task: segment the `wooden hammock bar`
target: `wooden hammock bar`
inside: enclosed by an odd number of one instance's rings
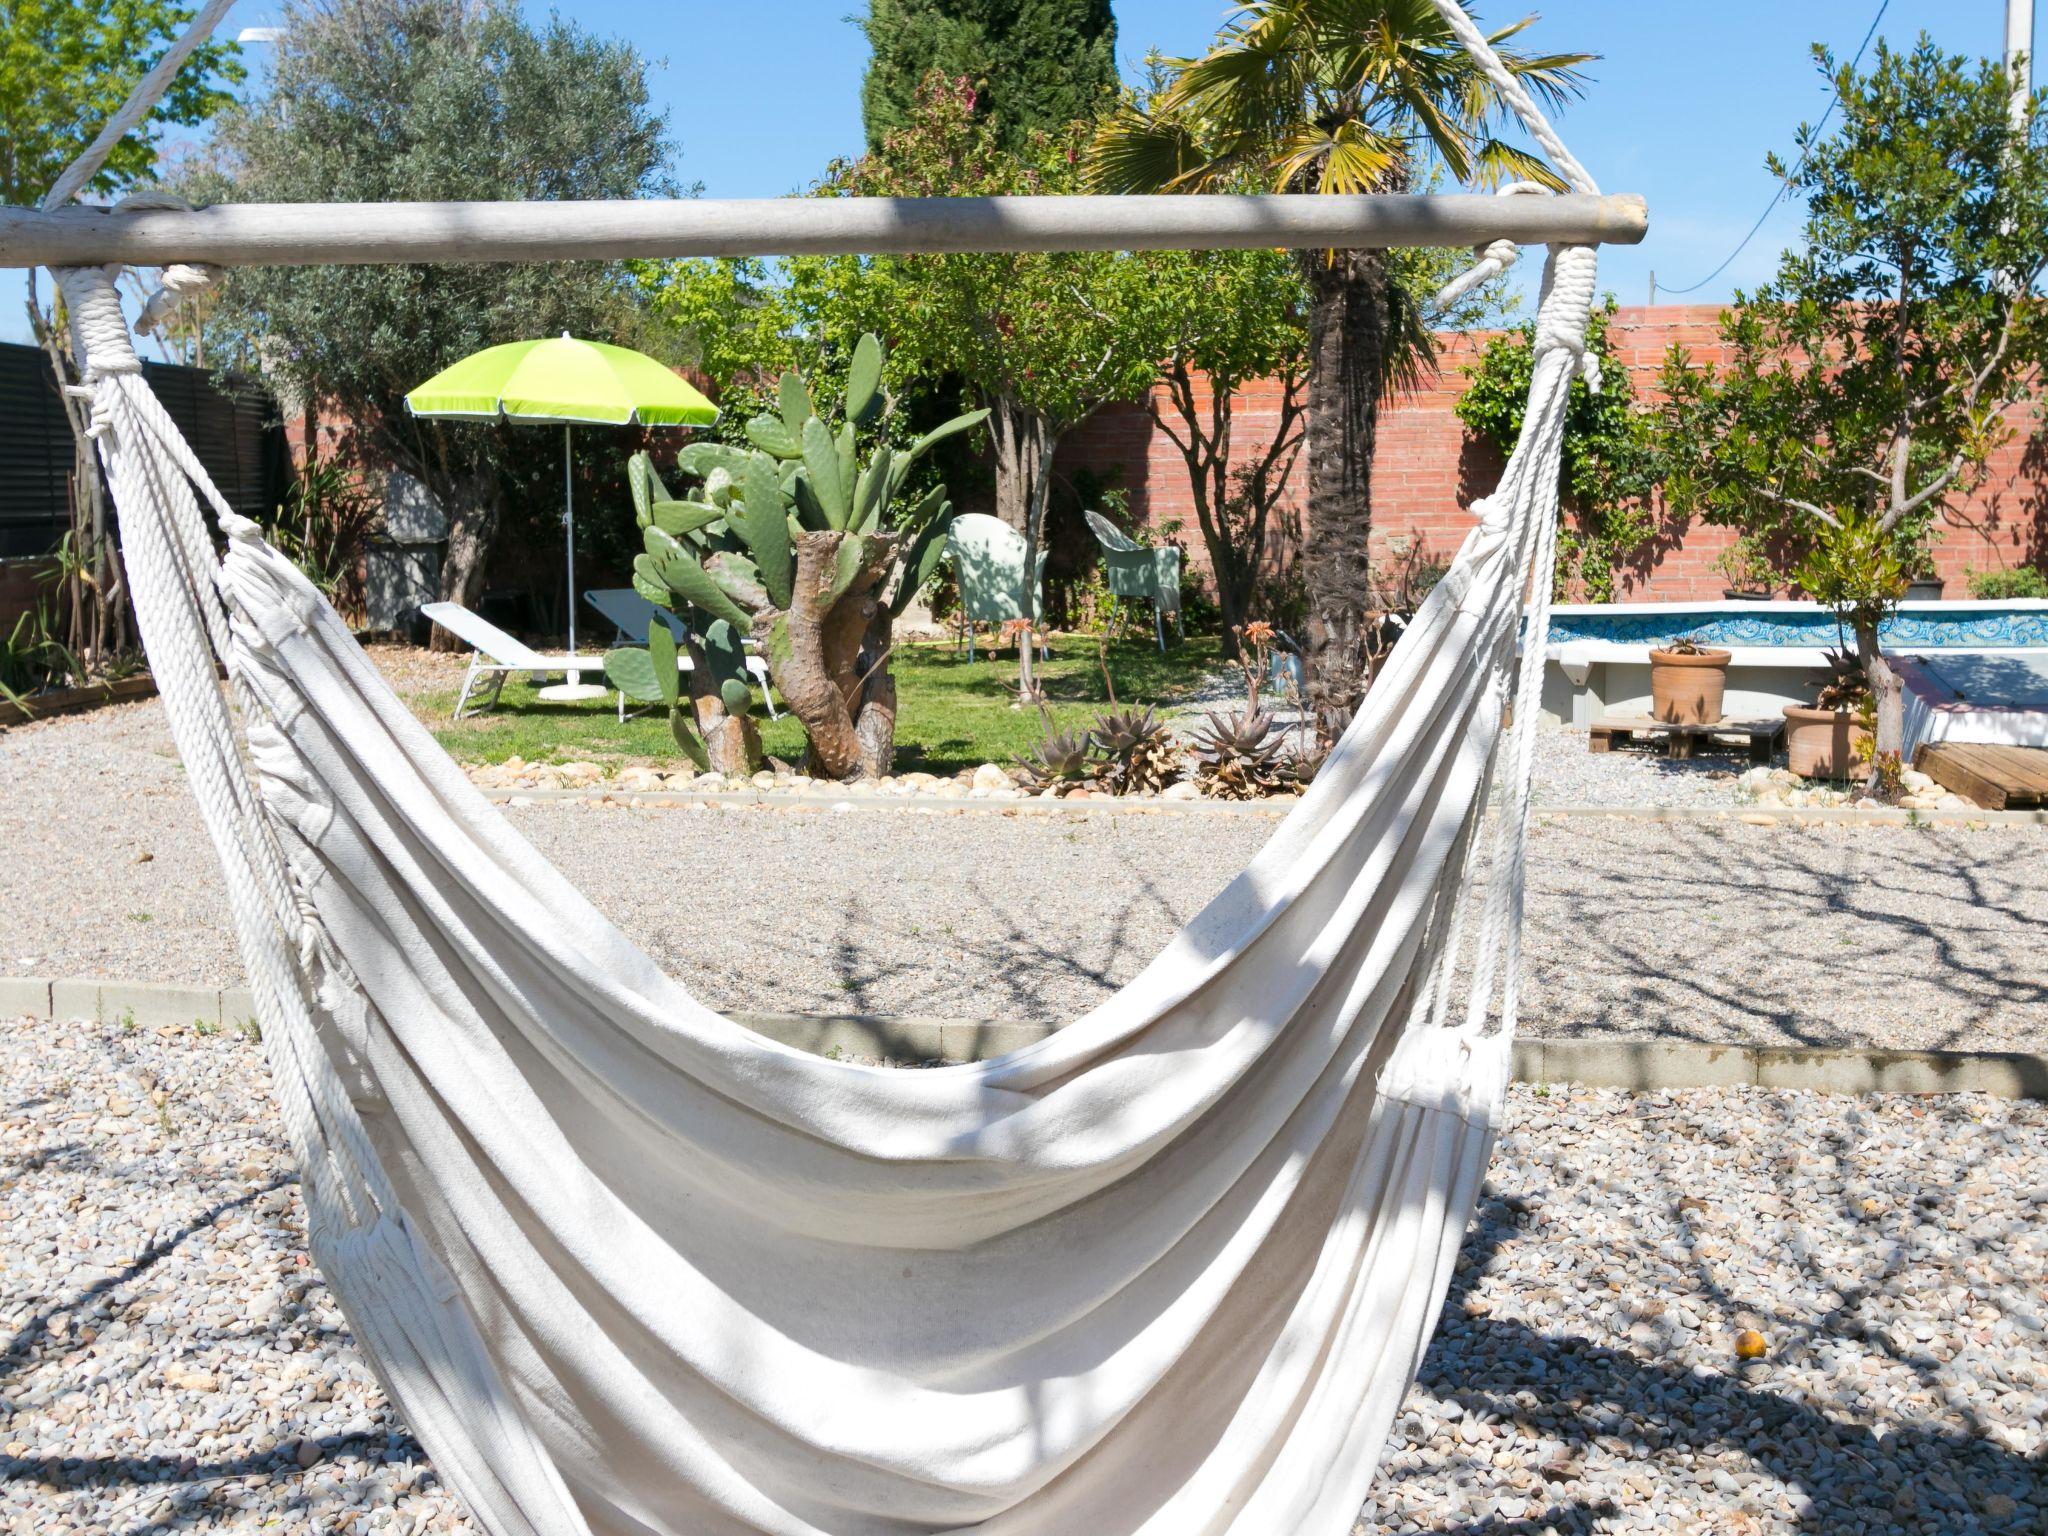
[[[514,202],[225,204],[200,209],[0,208],[0,267],[207,264],[218,266],[610,260],[629,258],[1147,249],[1459,247],[1505,238],[1524,244],[1637,244],[1647,233],[1646,203],[1630,195],[1459,196],[1200,195],[894,199],[818,198]]]

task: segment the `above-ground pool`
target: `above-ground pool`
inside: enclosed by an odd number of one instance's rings
[[[1559,605],[1552,613],[1543,696],[1545,714],[1583,727],[1606,715],[1644,714],[1650,709],[1649,651],[1685,636],[1732,652],[1723,712],[1731,718],[1776,716],[1786,704],[1809,704],[1826,671],[1826,652],[1854,644],[1839,630],[1832,613],[1811,602],[1723,602]],[[2008,654],[2048,650],[2048,599],[1905,602],[1880,632],[1887,653]]]
[[[1686,604],[1561,605],[1553,609],[1550,630],[1552,646],[1576,642],[1605,642],[1632,645],[1661,645],[1685,636],[1713,646],[1835,648],[1841,643],[1833,614],[1812,603],[1771,601]],[[1937,601],[1906,603],[1880,630],[1886,650],[2048,647],[2048,599],[1993,601]]]

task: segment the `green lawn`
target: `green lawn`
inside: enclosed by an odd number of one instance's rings
[[[1037,709],[1011,709],[1017,670],[1014,652],[970,662],[948,642],[899,647],[894,664],[899,694],[896,770],[948,774],[989,760],[1005,764],[1037,744],[1043,729]],[[613,699],[581,705],[541,703],[523,676],[508,680],[497,709],[451,724],[454,691],[418,694],[408,701],[455,758],[467,762],[498,762],[515,755],[531,761],[653,762],[667,767],[681,761],[663,716],[648,713],[618,723]],[[1109,666],[1119,704],[1171,705],[1182,699],[1221,664],[1216,639],[1192,636],[1162,656],[1148,636],[1117,642],[1110,649]],[[1086,637],[1055,637],[1051,662],[1040,664],[1051,713],[1059,726],[1086,725],[1108,704],[1094,640]],[[764,750],[793,763],[801,759],[803,732],[788,714],[775,721],[762,720]]]

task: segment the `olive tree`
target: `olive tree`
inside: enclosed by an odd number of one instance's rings
[[[1878,754],[1902,748],[1902,684],[1881,656],[1879,626],[1921,563],[1939,510],[1971,489],[1992,451],[2010,436],[2009,410],[2036,394],[2048,353],[2048,320],[2038,288],[2048,263],[2048,135],[2038,93],[2014,110],[2015,82],[2002,65],[1943,54],[1924,36],[1906,53],[1880,45],[1866,74],[1815,51],[1839,101],[1838,126],[1828,134],[1802,127],[1794,163],[1768,162],[1808,203],[1802,246],[1786,253],[1772,282],[1738,300],[1721,321],[1727,364],[1710,370],[1675,348],[1665,367],[1664,489],[1673,508],[1758,535],[1787,558],[1791,575],[1850,626],[1876,705]]]

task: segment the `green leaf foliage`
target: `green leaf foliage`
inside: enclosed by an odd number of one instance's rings
[[[676,463],[680,473],[704,480],[721,467],[737,480],[743,472],[749,458],[745,451],[725,443],[704,441],[689,443],[677,452]]]
[[[817,414],[804,377],[799,370],[791,369],[782,374],[778,384],[780,418],[789,433],[800,441],[805,423]]]
[[[192,7],[160,0],[10,0],[0,40],[0,204],[38,204],[56,180],[124,102],[141,73],[183,29],[194,13]],[[159,141],[165,127],[197,127],[231,102],[230,88],[245,78],[235,44],[215,41],[196,49],[143,123],[127,133],[85,190],[107,197],[153,179]]]
[[[620,647],[608,651],[604,658],[604,670],[611,684],[628,698],[641,703],[662,702],[662,692],[657,682],[656,668],[648,651],[638,647]]]
[[[700,771],[710,771],[709,752],[695,727],[691,705],[678,704],[671,707],[668,712],[671,734],[677,745]]]
[[[750,459],[744,472],[735,529],[746,544],[771,602],[779,608],[787,608],[791,599],[793,567],[783,492],[774,460],[758,454]]]
[[[674,636],[667,624],[658,617],[650,623],[647,650],[653,680],[663,702],[673,707],[679,702],[680,688],[678,652]]]
[[[694,555],[659,529],[649,529],[645,535],[655,576],[687,606],[698,608],[716,618],[725,618],[743,628],[749,624],[749,618],[720,587]]]
[[[1644,557],[1660,528],[1654,495],[1656,461],[1651,421],[1636,409],[1629,370],[1612,359],[1606,338],[1616,305],[1611,299],[1591,316],[1588,350],[1604,362],[1601,391],[1593,392],[1584,377],[1575,376],[1570,386],[1560,478],[1563,523],[1560,530],[1556,594],[1602,603],[1617,598],[1619,577]],[[1532,323],[1493,338],[1466,372],[1468,383],[1455,408],[1462,422],[1506,457],[1520,440],[1534,366],[1534,327]]]
[[[649,511],[651,525],[679,540],[691,534],[723,521],[727,514],[719,508],[692,501],[658,501],[651,504]],[[642,523],[643,530],[650,523]]]
[[[649,601],[661,606],[669,605],[673,595],[661,577],[653,557],[643,553],[635,557],[632,568],[632,586],[637,593]]]
[[[1116,94],[1116,25],[1109,0],[1037,0],[1031,4],[990,5],[986,0],[872,0],[860,22],[872,51],[862,87],[862,113],[870,148],[879,148],[887,136],[911,124],[919,86],[930,71],[973,82],[976,106],[997,148],[1010,153],[1023,148],[1034,131],[1058,131],[1078,119],[1091,118]]]
[[[845,406],[848,420],[860,426],[870,426],[879,417],[884,404],[880,389],[884,355],[880,340],[872,333],[866,333],[857,341],[848,375]]]
[[[842,477],[840,452],[833,435],[823,422],[814,416],[807,419],[803,425],[804,464],[810,488],[829,528],[842,529],[847,526],[851,510],[849,489]]]
[[[514,201],[661,196],[673,191],[665,122],[648,98],[646,64],[629,43],[595,36],[562,14],[532,18],[508,3],[468,5],[445,0],[289,3],[259,89],[219,115],[214,138],[177,187],[194,202],[393,202],[422,199]],[[658,350],[665,342],[618,266],[594,262],[235,268],[220,286],[206,332],[210,356],[263,356],[273,383],[358,425],[365,457],[408,471],[451,510],[479,507],[477,557],[487,557],[487,530],[519,524],[496,513],[523,504],[505,492],[548,463],[560,483],[560,434],[499,430],[482,423],[409,417],[402,395],[458,358],[513,337],[562,333]],[[128,50],[130,72],[151,50]]]
[[[791,429],[778,417],[764,413],[751,418],[745,425],[746,436],[754,446],[780,460],[801,460],[803,452],[799,429]]]

